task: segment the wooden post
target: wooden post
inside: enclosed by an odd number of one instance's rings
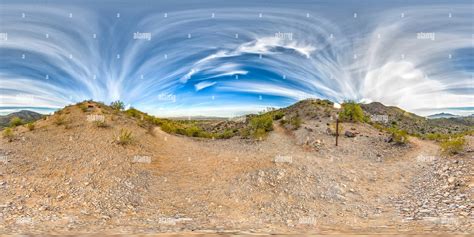
[[[336,121],[336,144],[334,145],[338,146],[338,142],[339,130],[339,120],[337,116]]]

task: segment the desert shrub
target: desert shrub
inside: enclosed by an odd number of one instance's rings
[[[160,120],[159,123],[160,123],[159,125],[164,132],[171,133],[176,133],[177,128],[174,125],[171,121],[164,120]]]
[[[110,105],[112,109],[120,111],[124,109],[125,107],[125,106],[124,102],[123,102],[119,100],[112,102]]]
[[[194,121],[180,120],[173,120],[156,118],[152,116],[145,116],[145,120],[150,121],[153,125],[160,126],[161,130],[168,133],[173,134],[177,134],[192,137],[210,138],[225,139],[232,137],[238,132],[231,129],[228,129],[222,132],[218,133],[213,133],[205,131],[202,127],[200,127],[198,122]]]
[[[104,128],[108,127],[108,124],[104,121],[106,120],[95,120],[93,123],[96,127],[100,128]]]
[[[262,128],[259,128],[255,130],[252,135],[253,137],[253,138],[257,139],[261,139],[266,136],[267,132],[268,131],[264,131],[266,130]]]
[[[275,111],[272,113],[273,119],[274,120],[279,120],[285,116],[285,113],[282,111]]]
[[[254,138],[256,138],[260,139],[265,136],[268,132],[273,130],[273,118],[270,114],[266,113],[268,114],[264,114],[256,116],[252,118],[251,118],[249,126],[250,132]]]
[[[243,138],[249,138],[250,134],[250,129],[248,128],[241,128],[239,131],[239,135]]]
[[[295,131],[297,129],[301,126],[302,121],[300,117],[297,115],[292,117],[291,117],[289,121],[289,123]]]
[[[466,141],[464,137],[462,135],[461,137],[457,137],[448,139],[440,143],[440,146],[443,153],[448,155],[452,155],[460,153],[463,151]]]
[[[138,118],[142,118],[141,117],[143,113],[138,110],[134,108],[131,108],[127,110],[126,109],[125,114],[126,114],[132,117]]]
[[[342,109],[339,114],[339,118],[343,121],[350,122],[364,122],[365,120],[364,114],[362,109],[359,104],[353,101],[347,101],[342,104]]]
[[[432,140],[436,141],[441,142],[454,138],[456,138],[461,137],[465,135],[469,135],[469,133],[468,132],[465,132],[461,133],[450,134],[438,133],[430,133],[422,135],[422,138],[429,139],[427,140]]]
[[[35,124],[32,122],[28,123],[27,122],[26,126],[29,131],[31,131],[35,129]]]
[[[14,127],[19,126],[23,124],[23,120],[21,118],[17,117],[12,117],[10,121],[10,127]]]
[[[396,128],[390,128],[389,131],[391,133],[391,137],[393,141],[397,144],[404,144],[408,142],[408,135],[407,131],[398,129]]]
[[[54,124],[58,126],[67,124],[67,120],[66,120],[65,116],[61,115],[58,115],[53,122]]]
[[[265,132],[273,130],[273,119],[271,115],[269,114],[262,114],[264,115],[260,115],[253,117],[250,121],[250,127],[255,130],[259,129],[263,129]]]
[[[235,134],[235,132],[233,130],[229,129],[226,130],[222,133],[217,136],[218,138],[223,139],[228,139],[234,136]]]
[[[199,135],[203,133],[202,129],[194,125],[190,126],[183,129],[183,133],[185,133],[181,135],[184,135],[192,137],[199,137]]]
[[[88,107],[85,103],[81,103],[80,105],[79,103],[79,108],[82,110],[80,111],[87,112],[88,108]]]
[[[125,129],[121,129],[119,134],[117,138],[117,143],[121,145],[126,145],[131,143],[132,141],[132,132]]]
[[[337,123],[336,125],[336,122],[335,122],[331,124],[329,128],[330,128],[330,134],[334,136],[336,136],[336,129],[337,126],[338,133],[340,135],[344,134],[343,133],[344,128],[342,123],[340,122],[336,127]]]
[[[14,137],[13,130],[10,128],[5,128],[2,133],[3,138],[7,139],[10,143],[12,141]]]

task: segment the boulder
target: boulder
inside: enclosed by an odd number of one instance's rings
[[[356,136],[356,133],[349,131],[345,131],[344,135],[347,137],[352,138]]]

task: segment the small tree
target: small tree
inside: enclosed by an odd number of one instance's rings
[[[364,120],[364,114],[362,109],[359,104],[353,101],[347,101],[342,104],[342,110],[339,114],[339,118],[343,121],[350,122],[363,122]]]
[[[123,102],[119,100],[112,102],[110,106],[115,110],[119,110],[119,111],[124,109],[125,107],[124,102]]]

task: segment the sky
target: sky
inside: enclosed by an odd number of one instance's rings
[[[277,0],[234,0],[228,1],[198,0],[125,1],[121,0],[41,1],[1,0],[0,5],[0,114],[26,109],[47,113],[71,104],[90,99],[107,103],[120,99],[127,105],[157,116],[222,116],[229,117],[261,111],[268,107],[285,107],[303,99],[312,98],[328,99],[339,103],[349,100],[365,103],[375,101],[407,110],[423,116],[441,112],[463,115],[474,114],[474,8],[472,0],[456,1],[417,1]]]

